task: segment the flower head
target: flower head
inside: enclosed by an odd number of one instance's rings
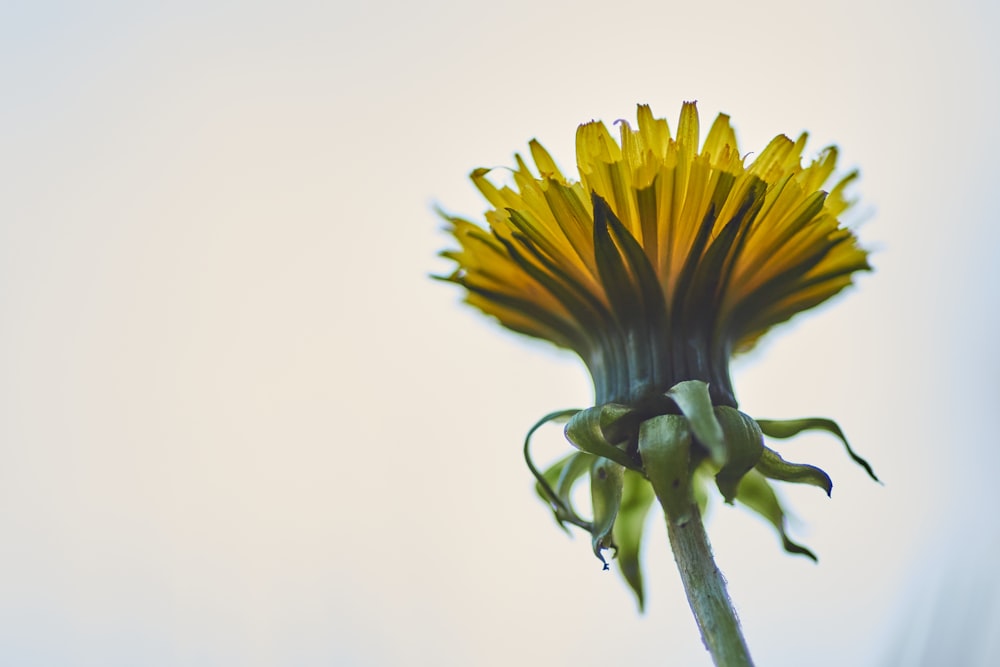
[[[488,230],[461,218],[448,218],[461,249],[444,253],[459,265],[448,279],[468,289],[467,300],[508,327],[576,351],[594,378],[597,402],[633,402],[664,392],[679,381],[696,379],[710,383],[716,403],[736,406],[727,370],[732,352],[749,349],[768,328],[822,302],[850,284],[852,273],[868,268],[866,252],[859,248],[854,234],[839,223],[838,217],[849,205],[843,192],[853,173],[824,191],[836,165],[837,148],[829,147],[804,168],[801,163],[806,134],[794,141],[780,134],[747,165],[726,115],[719,114],[701,145],[695,103],[684,104],[674,138],[665,119],[655,119],[648,106],[639,106],[637,128],[621,120],[619,143],[601,122],[584,123],[577,131],[578,180],[567,179],[537,140],[529,144],[538,175],[517,155],[513,188],[494,186],[484,169],[474,171],[471,178],[493,208],[486,213]]]
[[[761,434],[776,422],[758,422],[739,413],[728,370],[732,354],[750,349],[769,328],[832,297],[851,283],[853,273],[869,269],[866,253],[838,218],[850,204],[843,193],[854,172],[828,186],[836,166],[837,148],[828,147],[803,167],[804,133],[795,140],[780,134],[750,160],[741,153],[727,115],[719,114],[702,142],[696,104],[685,103],[674,135],[664,119],[655,118],[648,106],[639,105],[636,127],[619,120],[617,142],[602,122],[581,124],[575,137],[579,178],[567,178],[538,141],[529,142],[534,169],[518,154],[511,187],[495,185],[486,169],[475,170],[470,177],[491,205],[485,227],[458,217],[446,216],[459,248],[442,254],[458,266],[445,280],[464,286],[467,301],[511,329],[573,350],[586,363],[594,382],[596,408],[575,414],[566,432],[589,465],[568,458],[545,473],[537,472],[540,493],[551,503],[558,519],[586,527],[594,536],[595,551],[623,542],[612,534],[615,522],[626,523],[622,508],[634,499],[628,475],[613,483],[610,521],[593,520],[582,521],[568,503],[568,486],[597,463],[612,462],[639,479],[649,476],[637,443],[642,424],[653,416],[682,414],[690,422],[693,446],[692,481],[713,473],[726,500],[741,499],[773,521],[791,550],[802,550],[784,537],[782,513],[761,474],[775,473],[776,461],[761,449]],[[835,429],[827,424],[793,422],[803,428]],[[828,488],[826,475],[805,480]],[[644,517],[651,491],[638,502]],[[694,424],[713,422],[710,434]]]

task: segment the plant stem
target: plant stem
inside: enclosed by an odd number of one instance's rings
[[[669,539],[690,606],[702,635],[703,641],[717,667],[752,667],[752,662],[721,573],[715,563],[691,484],[691,432],[684,416],[667,414],[651,418],[640,424],[638,446],[646,474],[664,511]]]
[[[688,509],[679,516],[667,509],[668,503],[663,503],[665,513],[669,539],[691,609],[695,617],[705,645],[717,667],[752,667],[753,663],[741,631],[740,624],[728,594],[724,577],[715,563],[697,504],[692,497]]]

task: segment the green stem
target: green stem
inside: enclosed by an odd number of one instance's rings
[[[715,563],[711,549],[691,487],[691,436],[686,419],[678,415],[661,415],[641,423],[638,443],[645,470],[665,514],[669,539],[689,603],[705,644],[717,667],[752,667],[752,662],[721,573]]]
[[[697,622],[704,644],[718,667],[752,667],[753,663],[741,631],[740,624],[727,591],[725,580],[714,560],[697,504],[692,500],[688,511],[681,517],[672,517],[665,507],[668,536],[691,609]]]

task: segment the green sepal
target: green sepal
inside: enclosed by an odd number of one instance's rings
[[[571,499],[571,494],[574,484],[585,474],[590,470],[595,458],[593,455],[582,452],[575,452],[569,455],[569,461],[562,469],[554,488],[559,497],[563,499],[567,506],[572,510]]]
[[[606,434],[620,431],[621,422],[633,415],[633,411],[625,405],[611,403],[580,411],[571,417],[565,429],[567,440],[581,451],[611,460],[630,469],[641,471],[640,463],[627,454],[625,450],[608,441]]]
[[[852,449],[839,425],[832,419],[814,417],[789,420],[756,420],[762,431],[767,436],[781,439],[790,438],[809,430],[818,430],[828,432],[841,440],[848,454],[854,462],[863,468],[874,481],[881,483],[869,463]]]
[[[592,525],[580,518],[574,510],[570,502],[568,493],[560,490],[568,468],[572,462],[573,455],[565,457],[547,469],[545,473],[540,472],[532,460],[530,454],[530,444],[532,436],[542,426],[550,422],[564,422],[581,411],[577,409],[569,409],[550,413],[538,421],[528,432],[525,439],[523,451],[526,464],[536,480],[536,491],[549,505],[553,512],[558,523],[565,529],[564,523],[568,522],[589,531]],[[553,489],[553,484],[558,484],[557,488]]]
[[[724,439],[727,450],[728,460],[715,477],[717,486],[726,503],[733,504],[740,481],[747,472],[754,468],[760,459],[764,448],[762,431],[755,420],[734,408],[726,406],[715,407],[715,413],[724,434]]]
[[[617,549],[612,536],[614,525],[622,502],[623,488],[624,466],[618,464],[605,458],[599,457],[593,462],[591,469],[591,493],[594,519],[591,530],[593,551],[604,565],[604,569],[609,569],[608,563],[601,552],[606,549]]]
[[[714,463],[722,468],[729,459],[723,430],[714,411],[707,383],[695,380],[690,380],[676,384],[666,393],[677,405],[690,425],[690,429],[695,439],[707,449]]]
[[[621,505],[613,531],[614,542],[617,548],[616,559],[621,574],[635,594],[640,612],[644,610],[644,588],[640,558],[641,545],[647,516],[655,496],[652,487],[641,474],[626,469],[624,476],[624,484]]]
[[[575,452],[560,459],[536,476],[535,490],[537,495],[550,507],[558,524],[564,531],[569,532],[561,516],[560,507],[555,503],[563,501],[553,488],[566,466],[570,461]]]
[[[542,473],[546,486],[536,481],[535,490],[541,499],[552,509],[555,520],[563,530],[569,533],[566,522],[590,531],[590,523],[581,518],[573,505],[570,493],[575,482],[590,469],[590,465],[594,457],[582,452],[573,452],[554,463]],[[552,497],[557,498],[554,503]]]
[[[691,489],[692,495],[699,508],[700,513],[705,516],[709,503],[710,495],[710,487],[718,470],[708,459],[702,461],[700,465],[696,463],[691,480]]]
[[[582,477],[589,472],[596,458],[592,455],[582,452],[576,452],[570,455],[570,460],[563,468],[555,486],[555,491],[571,515],[577,521],[567,521],[585,529],[589,532],[592,528],[592,523],[580,519],[573,504],[572,493],[575,483]]]
[[[688,420],[681,415],[658,415],[643,422],[640,427],[638,445],[646,475],[667,515],[675,518],[679,525],[685,524],[690,516],[691,504],[691,431]]]
[[[824,489],[829,497],[832,490],[832,481],[827,473],[816,466],[786,462],[779,454],[764,446],[762,454],[755,468],[766,477],[781,481],[813,485]]]
[[[817,562],[817,556],[809,549],[792,541],[785,531],[785,513],[776,495],[765,477],[755,470],[751,470],[741,480],[737,490],[736,500],[758,514],[773,525],[781,540],[783,547],[787,552],[803,555]]]

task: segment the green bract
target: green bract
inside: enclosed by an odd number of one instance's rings
[[[628,406],[612,403],[581,410],[567,410],[548,414],[529,431],[524,447],[526,460],[537,482],[536,491],[548,503],[560,525],[572,524],[590,533],[594,552],[607,568],[604,551],[612,550],[622,575],[635,594],[641,610],[645,601],[640,557],[645,521],[655,496],[675,516],[683,517],[693,496],[703,505],[709,496],[707,487],[713,480],[726,503],[739,502],[773,525],[786,551],[816,559],[814,553],[789,539],[785,530],[785,512],[768,479],[817,486],[829,495],[833,484],[827,474],[815,466],[788,462],[764,444],[764,437],[788,438],[810,430],[826,431],[840,438],[852,459],[877,481],[870,465],[851,449],[840,428],[831,419],[813,418],[783,421],[754,419],[730,406],[713,406],[706,382],[685,380],[665,393],[664,413],[643,415]],[[577,450],[540,472],[530,457],[530,438],[544,423],[566,421],[565,436]],[[572,503],[573,487],[589,473],[591,497],[590,519],[583,518]]]

